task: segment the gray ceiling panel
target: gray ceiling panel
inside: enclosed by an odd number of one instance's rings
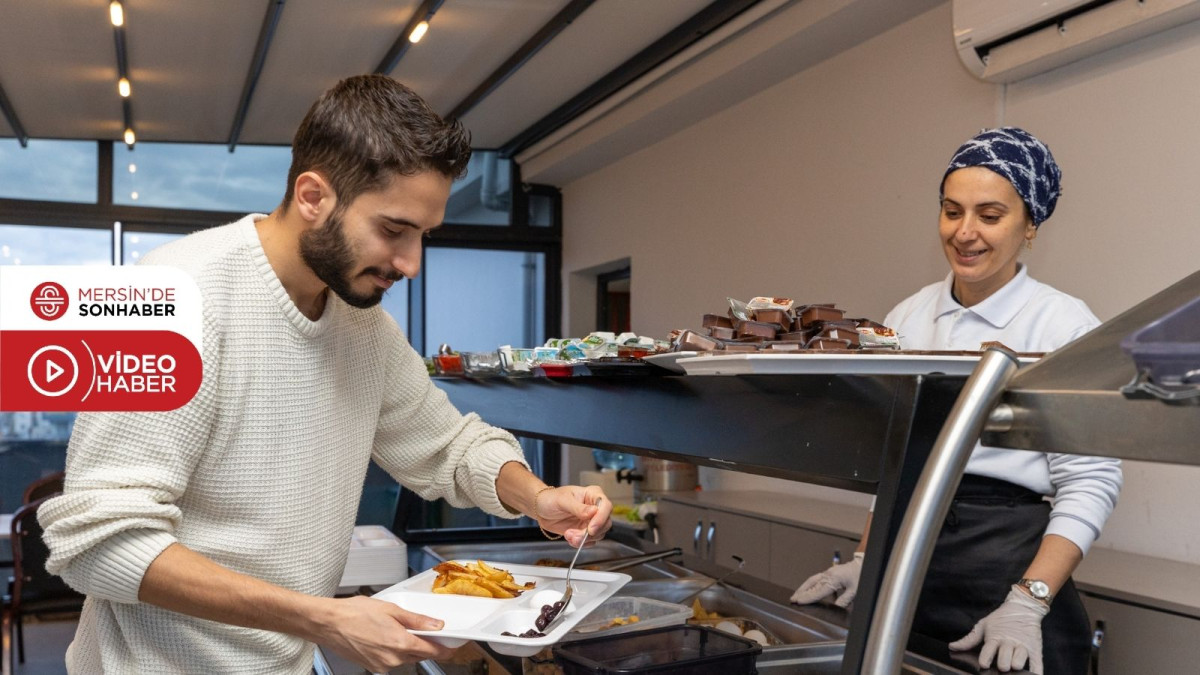
[[[709,0],[673,0],[669,2],[648,2],[644,0],[599,0],[558,35],[556,39],[531,59],[506,82],[466,115],[463,121],[472,130],[474,143],[479,147],[498,147],[649,45],[709,4]],[[520,110],[520,115],[508,115],[508,110]]]
[[[408,22],[419,3],[415,0],[289,0],[285,6],[247,116],[240,143],[289,144],[296,128],[312,103],[323,91],[345,77],[372,72]],[[245,76],[244,71],[234,86],[239,96]],[[261,17],[261,13],[255,23],[256,33]]]
[[[266,0],[206,0],[202,2],[179,2],[175,0],[135,0],[127,5],[126,39],[130,76],[133,88],[132,113],[138,137],[140,141],[174,141],[221,142],[228,136],[267,4]]]
[[[566,5],[568,0],[447,0],[430,23],[430,30],[421,42],[411,47],[391,74],[418,92],[441,114],[446,114],[468,95],[525,42]]]
[[[34,138],[120,138],[123,132],[121,104],[116,85],[117,72],[113,32],[109,17],[107,0],[56,0],[62,11],[47,12],[43,3],[26,0],[0,0],[0,82],[27,133]]]

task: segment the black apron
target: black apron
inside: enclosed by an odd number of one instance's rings
[[[1005,481],[965,474],[941,530],[921,593],[912,628],[914,632],[948,642],[963,638],[978,621],[1000,606],[1014,584],[1022,577],[1038,550],[1049,519],[1050,505],[1037,493]],[[1087,675],[1091,645],[1090,623],[1072,580],[1068,580],[1053,600],[1051,609],[1042,622],[1044,674],[1049,675]]]

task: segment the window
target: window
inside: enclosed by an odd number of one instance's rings
[[[512,165],[511,160],[503,159],[494,151],[474,151],[470,160],[466,175],[453,184],[445,215],[446,222],[480,225],[509,225],[511,221],[512,187],[511,182]]]
[[[60,470],[65,466],[66,448],[76,417],[75,413],[49,412],[0,412],[0,511],[11,512],[19,507],[25,487],[36,479]],[[0,225],[0,265],[110,265],[112,258],[112,234],[111,230],[21,225]],[[11,553],[6,548],[0,551],[0,560],[11,560]]]
[[[545,287],[545,255],[533,252],[446,248],[429,248],[426,253],[426,330],[425,355],[436,354],[439,344],[446,343],[457,351],[479,351],[494,350],[505,344],[528,347],[544,343]]]
[[[0,197],[12,199],[96,203],[98,191],[98,152],[96,143],[83,141],[30,140],[24,149],[16,139],[0,139]]]
[[[231,154],[225,146],[205,144],[154,143],[137,143],[133,150],[118,147],[113,154],[113,200],[114,204],[172,208],[243,212],[269,212],[279,205],[284,195],[291,158],[290,148],[270,146],[240,146]]]
[[[122,265],[128,265],[137,264],[142,256],[155,248],[185,236],[181,234],[128,231],[123,233],[121,255],[122,253]]]
[[[12,139],[0,139],[0,198],[26,201],[9,215],[0,210],[0,264],[134,264],[153,249],[193,231],[227,222],[240,213],[272,211],[281,202],[291,158],[290,147],[240,145],[232,155],[224,145],[140,142],[132,152],[119,143],[31,140],[25,149]],[[475,151],[466,176],[453,184],[445,218],[447,225],[432,236],[421,278],[396,284],[381,303],[422,351],[433,352],[442,341],[462,351],[494,349],[503,344],[531,346],[544,342],[548,325],[557,327],[561,196],[550,186],[530,186],[514,195],[512,186],[521,184],[517,166],[492,151]],[[12,510],[27,483],[62,467],[75,415],[70,413],[0,413],[0,510]],[[366,477],[359,514],[360,522],[392,524],[397,502],[408,498],[390,478],[374,465]],[[530,520],[495,519],[476,509],[452,509],[443,503],[420,505],[420,525],[428,529],[531,525]],[[557,445],[521,439],[525,454],[536,474],[558,476]],[[410,305],[418,320],[409,321]]]
[[[384,295],[381,305],[395,320],[407,337],[410,330],[408,319],[409,293],[409,280],[399,280]]]
[[[10,225],[0,225],[0,265],[110,265],[112,260],[112,233],[108,230],[62,227]]]

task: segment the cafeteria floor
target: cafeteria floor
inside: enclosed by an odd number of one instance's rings
[[[16,654],[16,645],[12,644],[12,675],[65,675],[67,671],[64,662],[65,651],[73,638],[77,625],[77,619],[73,617],[66,619],[48,619],[26,618],[23,625],[25,652],[25,663],[19,665]]]

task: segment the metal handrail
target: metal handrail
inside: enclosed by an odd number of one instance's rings
[[[1007,382],[1017,370],[1019,364],[1016,355],[1007,349],[992,347],[986,351],[959,395],[938,437],[915,489],[888,562],[879,597],[869,630],[862,672],[874,675],[891,675],[900,672],[919,594],[938,534],[971,453]]]

